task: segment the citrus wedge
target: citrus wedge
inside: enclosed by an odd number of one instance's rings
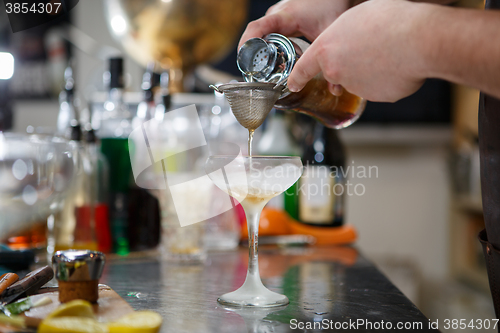
[[[158,313],[151,311],[137,311],[124,316],[113,322],[107,324],[110,333],[157,333],[161,327],[162,321],[162,317]]]
[[[63,304],[58,307],[46,317],[46,319],[62,317],[77,317],[90,318],[95,319],[95,316],[92,307],[91,303],[83,300],[74,300]]]
[[[91,318],[79,317],[58,317],[43,320],[38,328],[38,333],[107,333],[109,332],[105,324],[102,324]]]

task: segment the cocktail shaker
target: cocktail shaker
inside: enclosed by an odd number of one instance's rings
[[[280,34],[272,33],[262,38],[253,38],[244,43],[238,52],[237,64],[246,82],[266,82],[284,86],[283,92],[273,107],[278,109],[295,111],[312,116],[328,127],[337,129],[346,127],[356,121],[362,113],[366,104],[365,100],[344,90],[341,96],[335,96],[328,90],[328,83],[321,73],[308,82],[300,92],[292,93],[287,88],[287,80],[296,62],[309,46],[306,41],[296,38],[288,38]]]

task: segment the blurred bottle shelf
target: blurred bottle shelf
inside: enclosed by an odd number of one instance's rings
[[[177,93],[172,95],[172,103],[175,105],[203,104],[208,103],[215,103],[215,93]],[[125,92],[124,95],[124,103],[132,105],[139,104],[143,98],[143,92]],[[105,103],[107,94],[105,92],[97,92],[92,95],[92,103]]]

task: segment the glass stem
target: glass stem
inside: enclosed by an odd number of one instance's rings
[[[259,213],[248,213],[247,218],[249,249],[248,274],[250,276],[253,278],[257,278],[260,280],[259,274],[258,259],[258,231],[260,216],[261,214],[261,210],[259,210]]]

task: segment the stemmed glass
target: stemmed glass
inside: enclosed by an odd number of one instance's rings
[[[244,283],[238,290],[222,295],[218,300],[219,304],[231,306],[270,307],[286,305],[290,302],[286,296],[271,291],[264,286],[260,278],[258,264],[258,228],[261,212],[269,200],[285,191],[297,181],[302,173],[302,163],[300,157],[262,156],[239,156],[210,156],[205,165],[205,171],[216,186],[238,201],[245,210],[247,220],[249,240],[249,258],[247,275]]]

